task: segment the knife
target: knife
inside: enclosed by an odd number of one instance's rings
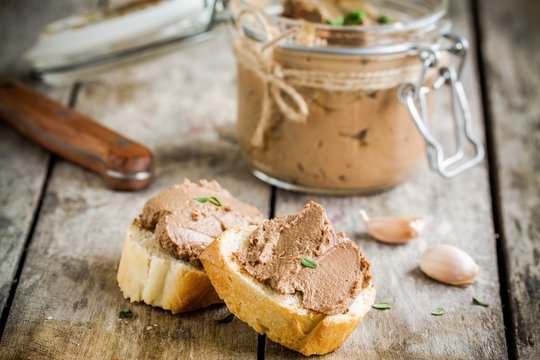
[[[4,120],[25,136],[42,146],[49,151],[102,176],[107,186],[116,190],[133,191],[142,189],[148,186],[153,179],[154,162],[152,152],[147,148],[105,127],[88,117],[47,98],[39,93],[15,80],[0,78],[0,119]]]

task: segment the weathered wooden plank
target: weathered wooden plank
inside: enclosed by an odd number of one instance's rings
[[[540,189],[540,25],[537,18],[540,13],[540,2],[522,0],[513,2],[495,1],[480,1],[479,8],[484,64],[490,111],[495,139],[500,196],[499,201],[502,214],[502,239],[507,262],[509,293],[517,355],[521,359],[540,358],[540,324],[538,320],[540,308]]]
[[[42,187],[46,174],[49,158],[46,152],[31,144],[6,125],[0,124],[0,169],[0,203],[4,205],[0,209],[0,309],[4,309],[23,249],[38,202],[42,192]]]
[[[37,146],[32,144],[0,121],[0,205],[0,275],[0,309],[4,309],[30,227],[38,202],[41,197],[50,155]],[[64,0],[50,4],[26,1],[3,1],[0,10],[0,68],[0,73],[11,76],[26,75],[30,66],[22,60],[22,54],[33,44],[42,26],[55,19],[66,15],[84,6],[84,2],[76,2],[69,0]],[[33,83],[37,89],[50,97],[67,104],[70,87],[53,89]]]
[[[34,217],[36,208],[41,197],[44,183],[50,158],[48,153],[19,134],[6,124],[0,121],[0,170],[0,209],[0,309],[4,309],[26,240],[29,235],[31,224]],[[38,87],[42,92],[59,101],[67,103],[69,88],[53,89]]]
[[[372,310],[343,347],[324,358],[333,359],[498,359],[506,358],[506,350],[499,287],[487,172],[484,165],[449,181],[443,179],[423,166],[417,174],[403,184],[388,192],[370,197],[348,197],[344,198],[298,195],[278,191],[276,204],[277,214],[294,212],[312,198],[324,205],[335,228],[346,232],[365,252],[372,263],[373,274],[379,301],[390,301],[393,305],[392,310],[382,311]],[[459,247],[472,255],[482,269],[479,280],[475,284],[465,288],[447,286],[428,279],[418,268],[420,255],[427,245],[447,242]],[[425,216],[429,224],[422,238],[403,246],[391,246],[378,243],[365,235],[362,220],[357,212],[362,207],[374,216],[400,214]],[[479,94],[473,56],[469,56],[464,79],[475,121],[474,128],[478,134],[482,131]],[[466,1],[451,1],[455,31],[472,39]],[[447,98],[440,100],[435,107],[439,137],[451,130]],[[297,354],[269,341],[267,348],[268,358],[301,358]],[[489,309],[471,305],[472,296],[491,304]],[[446,308],[446,314],[441,317],[430,316],[430,311],[439,306]]]
[[[234,133],[235,107],[233,98],[234,66],[224,31],[212,40],[153,62],[118,71],[82,87],[76,108],[100,120],[105,124],[151,147],[156,152],[158,180],[148,189],[138,193],[120,193],[107,190],[98,177],[64,162],[54,168],[40,218],[0,348],[0,358],[68,358],[73,359],[134,358],[199,358],[203,359],[252,357],[257,348],[257,334],[237,319],[228,324],[217,324],[213,321],[226,315],[225,306],[219,306],[185,315],[176,315],[141,304],[130,304],[122,296],[115,279],[125,228],[141,209],[147,198],[183,178],[215,178],[238,197],[257,206],[264,212],[268,212],[269,187],[252,178],[241,159],[238,148],[230,135]],[[118,320],[118,310],[129,307],[136,315],[132,320]]]

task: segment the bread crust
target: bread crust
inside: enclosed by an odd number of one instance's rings
[[[375,290],[372,284],[364,288],[351,307],[348,313],[336,315],[326,315],[314,312],[301,307],[299,301],[295,302],[296,295],[283,295],[276,292],[267,286],[255,280],[247,274],[240,271],[238,264],[231,258],[231,243],[243,244],[255,227],[229,229],[211,243],[202,254],[200,258],[211,281],[220,297],[224,300],[230,311],[260,334],[266,334],[270,339],[305,355],[324,354],[331,352],[340,347],[371,308],[375,298]]]
[[[133,302],[143,301],[147,304],[169,310],[174,314],[198,309],[221,302],[204,270],[195,267],[189,263],[175,258],[159,247],[155,240],[153,233],[133,224],[128,228],[125,238],[117,275],[117,280],[124,297]]]

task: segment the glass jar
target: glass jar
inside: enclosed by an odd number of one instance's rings
[[[470,133],[470,116],[459,77],[467,46],[466,40],[448,34],[450,23],[446,18],[447,0],[400,1],[396,0],[372,1],[376,8],[397,21],[391,24],[364,26],[337,26],[312,23],[281,17],[281,7],[277,1],[234,1],[231,8],[237,31],[234,44],[238,73],[238,111],[237,134],[244,155],[258,178],[282,188],[315,193],[368,193],[385,189],[400,183],[417,168],[427,149],[431,167],[445,177],[451,177],[477,164],[483,157],[483,145]],[[445,156],[442,146],[430,133],[430,93],[444,85],[450,85],[455,113],[456,151],[452,156]],[[467,141],[473,145],[476,154],[467,160],[464,149]],[[457,69],[451,64],[454,57],[461,61]]]

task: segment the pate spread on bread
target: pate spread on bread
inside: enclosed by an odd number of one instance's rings
[[[174,313],[189,311],[204,307],[221,301],[215,292],[199,260],[199,255],[214,238],[229,228],[239,226],[247,226],[260,223],[262,219],[260,212],[255,208],[236,199],[215,181],[201,180],[195,183],[185,180],[180,184],[176,185],[160,193],[147,201],[140,215],[127,230],[118,271],[117,279],[124,296],[132,301],[143,301],[148,304],[170,310]]]
[[[338,314],[344,312],[352,303],[361,290],[371,283],[370,265],[359,248],[341,232],[336,232],[331,225],[322,206],[312,200],[297,214],[277,217],[264,222],[250,235],[247,246],[239,250],[235,255],[243,270],[258,280],[266,283],[273,289],[283,294],[293,294],[297,292],[302,293],[302,305],[306,308],[323,314]],[[303,258],[310,262],[312,267],[302,265]]]
[[[258,332],[283,345],[306,355],[328,353],[340,347],[370,309],[375,297],[369,263],[355,243],[333,229],[322,207],[314,202],[309,202],[299,213],[265,221],[259,226],[236,228],[226,231],[214,240],[201,255],[200,259],[215,289],[231,312]]]
[[[180,184],[172,187],[160,193],[147,201],[141,214],[136,221],[145,229],[153,231],[160,246],[178,259],[186,260],[196,266],[201,266],[199,256],[210,242],[224,231],[230,228],[259,224],[262,219],[260,212],[254,207],[246,204],[236,199],[215,181],[200,180],[195,184],[186,179]],[[212,201],[212,197],[217,200]]]

